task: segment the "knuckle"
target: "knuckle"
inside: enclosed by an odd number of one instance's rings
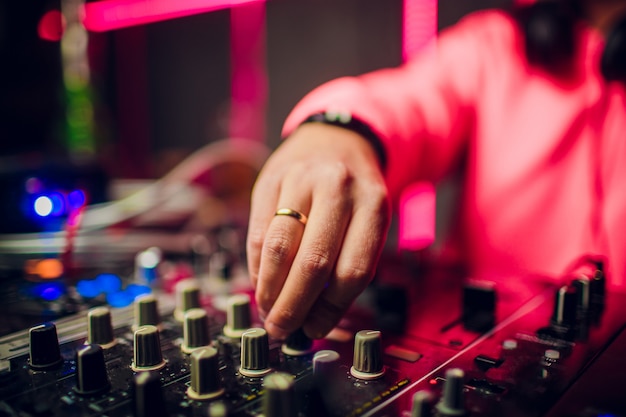
[[[336,273],[337,279],[348,285],[352,283],[356,285],[364,285],[363,283],[369,282],[370,279],[373,274],[371,268],[363,262],[357,262],[359,261],[347,265],[338,267]]]
[[[311,276],[315,276],[326,275],[330,273],[333,266],[327,252],[320,250],[308,252],[305,256],[302,261],[301,266],[305,274]]]
[[[274,263],[281,263],[285,262],[289,259],[291,252],[291,243],[286,234],[280,231],[277,231],[266,236],[263,245],[263,257],[271,259]]]
[[[342,193],[351,186],[353,181],[353,177],[350,172],[350,171],[345,165],[340,163],[336,163],[327,167],[326,175],[328,182],[334,191],[338,193]]]

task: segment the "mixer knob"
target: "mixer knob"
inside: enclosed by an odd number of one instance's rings
[[[163,368],[166,364],[162,356],[159,333],[157,327],[148,325],[139,328],[134,334],[134,359],[131,368],[135,371],[142,371],[157,370]]]
[[[107,390],[110,386],[102,347],[96,344],[88,344],[76,352],[76,384],[75,391],[80,394],[87,395],[95,394]]]
[[[297,416],[294,398],[294,381],[291,375],[281,372],[277,372],[266,377],[263,384],[265,392],[263,399],[263,415],[267,417],[295,417]]]
[[[333,374],[336,373],[339,366],[339,362],[340,356],[336,351],[330,350],[322,350],[315,353],[313,357],[312,365],[313,369],[313,374],[318,375],[322,377],[332,377]]]
[[[557,291],[555,299],[553,316],[551,321],[553,325],[566,328],[575,325],[577,316],[577,295],[575,287],[563,286]]]
[[[307,337],[301,327],[289,335],[285,342],[282,346],[281,349],[284,354],[291,356],[301,356],[310,353],[313,345],[313,341]]]
[[[229,297],[226,311],[227,317],[226,324],[223,329],[224,335],[231,338],[240,338],[246,330],[248,330],[251,326],[250,296],[243,294],[236,294]]]
[[[219,358],[217,350],[209,346],[204,348],[196,349],[191,355],[191,377],[190,386],[187,391],[187,395],[194,400],[207,400],[216,398],[222,395],[224,392],[219,372]]]
[[[116,340],[114,336],[110,309],[106,307],[98,307],[89,311],[88,316],[88,328],[87,343],[100,345],[104,349],[108,349],[116,344]]]
[[[433,412],[435,401],[435,397],[433,393],[425,390],[422,390],[415,393],[413,397],[411,413],[411,417],[431,417]]]
[[[590,293],[590,280],[584,276],[574,280],[572,283],[576,290],[577,296],[577,307],[580,312],[584,314],[588,312],[590,305],[591,294]]]
[[[382,359],[382,340],[380,331],[366,330],[362,330],[357,333],[355,337],[354,354],[353,365],[349,371],[354,377],[365,380],[378,379],[384,374],[385,370]]]
[[[445,417],[463,416],[467,415],[464,398],[464,371],[457,368],[453,368],[446,371],[443,394],[441,400],[435,405],[438,412],[438,416]]]
[[[247,330],[242,334],[241,347],[241,360],[240,373],[245,376],[252,377],[260,377],[270,372],[269,361],[269,339],[266,330],[262,328],[252,328]]]
[[[134,304],[134,322],[133,329],[135,330],[146,325],[150,325],[159,327],[161,322],[160,313],[159,315],[157,298],[152,294],[145,294],[136,298]]]
[[[184,313],[193,308],[201,308],[200,293],[200,287],[196,280],[192,279],[187,279],[176,284],[175,290],[176,298],[176,307],[174,311],[174,317],[181,322],[184,320]]]
[[[134,378],[135,404],[135,417],[167,417],[166,403],[159,376],[151,372],[141,372]]]
[[[51,369],[61,364],[63,360],[61,356],[56,327],[53,323],[49,322],[31,328],[29,331],[30,347],[30,367],[34,370],[44,370]]]
[[[183,343],[181,346],[183,353],[190,353],[197,348],[210,345],[211,339],[209,329],[209,319],[205,309],[200,308],[189,309],[184,315],[183,336]]]

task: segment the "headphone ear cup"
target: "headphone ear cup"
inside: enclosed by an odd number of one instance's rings
[[[525,36],[525,51],[527,59],[530,64],[543,67],[552,72],[561,72],[567,69],[574,55],[576,44],[575,36],[576,12],[568,5],[572,2],[554,1],[538,2],[523,8],[516,13]]]
[[[612,30],[607,39],[601,61],[601,71],[604,77],[608,81],[617,81],[626,82],[626,17],[623,17]]]

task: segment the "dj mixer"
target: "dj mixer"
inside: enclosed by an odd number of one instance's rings
[[[355,417],[359,416],[442,417],[460,416],[521,417],[610,417],[626,417],[626,331],[626,301],[624,295],[607,291],[602,263],[596,264],[589,274],[574,275],[559,286],[533,279],[509,286],[470,280],[453,268],[423,266],[393,256],[381,262],[375,279],[326,339],[310,340],[299,330],[284,341],[270,339],[256,313],[253,293],[242,279],[222,276],[217,278],[201,274],[180,274],[169,286],[153,276],[152,286],[123,307],[116,304],[114,299],[84,290],[87,281],[70,283],[64,296],[54,301],[38,301],[46,306],[17,322],[15,310],[3,309],[3,321],[29,324],[0,338],[0,417],[71,416],[148,417],[171,416]],[[132,273],[122,276],[123,286],[138,282],[136,264]]]

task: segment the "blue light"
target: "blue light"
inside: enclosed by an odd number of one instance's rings
[[[58,299],[64,294],[65,290],[65,286],[60,283],[43,283],[36,286],[34,290],[35,295],[40,298],[47,301],[53,301]]]
[[[126,290],[133,298],[134,299],[139,296],[142,295],[151,293],[152,291],[150,287],[145,285],[135,284],[129,284],[126,288]]]
[[[52,210],[51,215],[56,216],[60,216],[66,213],[65,202],[64,198],[59,192],[49,193],[49,197],[52,203]]]
[[[116,292],[112,292],[107,294],[107,301],[110,306],[115,307],[125,307],[133,303],[134,299],[133,295],[127,291],[118,291]]]
[[[81,190],[74,190],[68,194],[67,199],[70,207],[74,209],[80,208],[84,205],[86,201],[86,197],[85,193]]]
[[[100,295],[102,291],[99,287],[97,282],[94,280],[82,280],[77,283],[76,288],[77,292],[82,296],[88,298],[94,298]]]
[[[103,292],[107,294],[117,292],[121,290],[122,286],[121,278],[115,274],[107,273],[97,275],[96,280],[99,289]]]

